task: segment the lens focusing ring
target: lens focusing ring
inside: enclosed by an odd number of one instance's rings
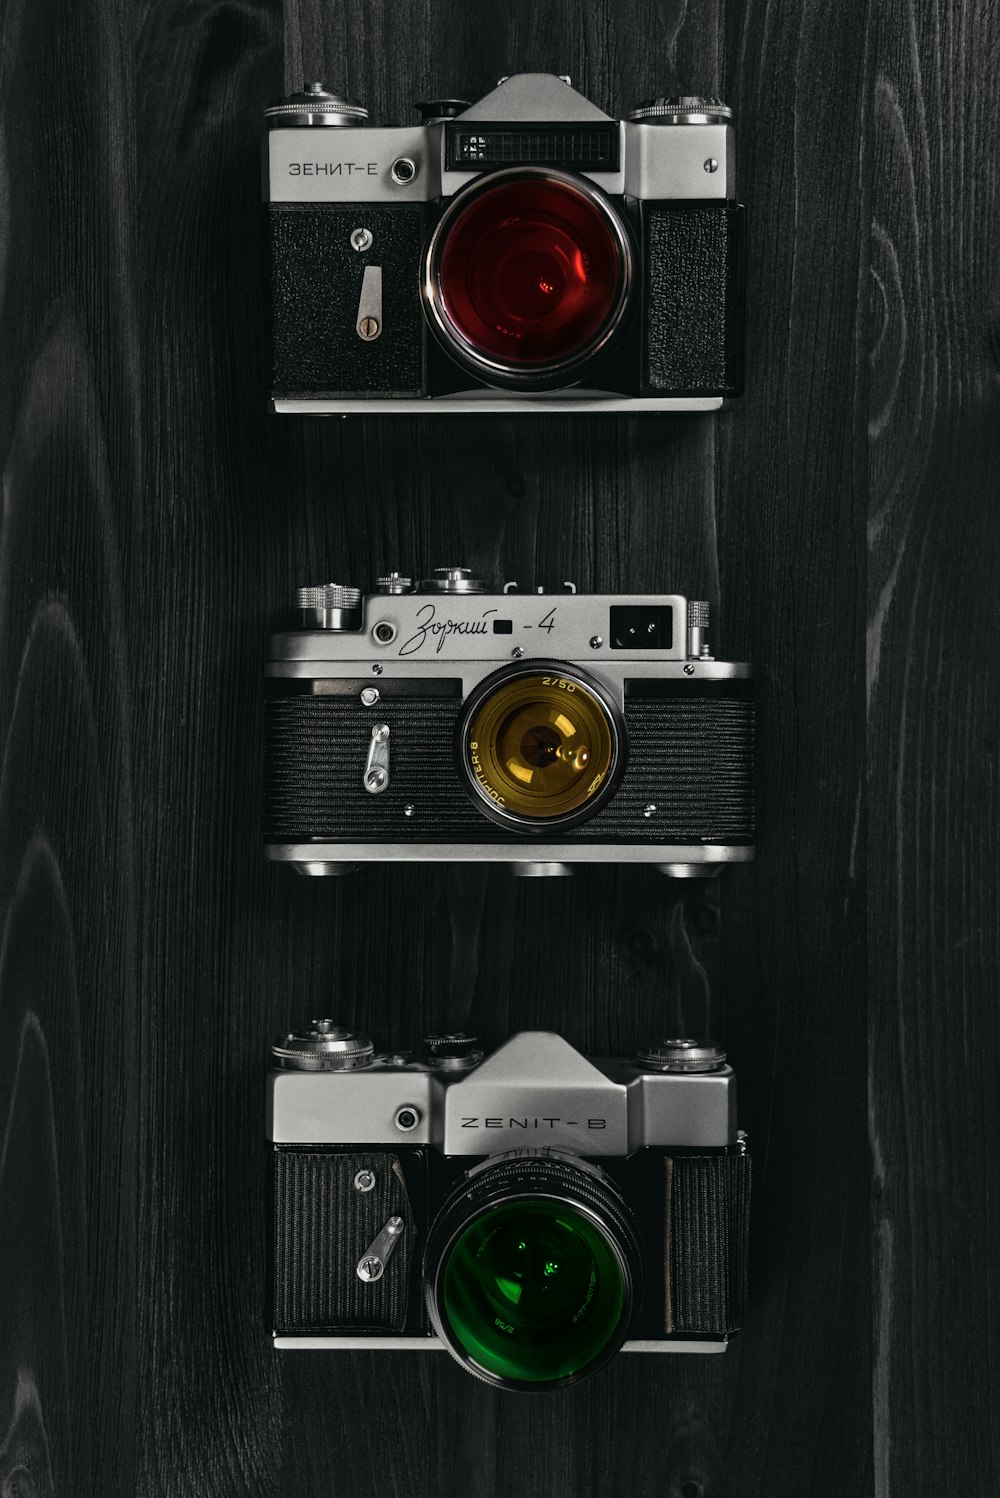
[[[515,667],[503,667],[480,682],[466,700],[456,726],[455,753],[461,781],[477,809],[504,828],[537,837],[545,836],[555,831],[564,831],[592,818],[608,803],[620,785],[627,763],[627,738],[622,712],[601,684],[575,664],[542,658],[529,658]],[[611,733],[611,764],[599,788],[578,808],[560,815],[533,817],[519,814],[499,805],[481,788],[471,764],[467,744],[470,729],[481,707],[498,691],[520,679],[549,674],[581,686],[603,707]]]
[[[423,1267],[426,1306],[434,1329],[446,1348],[468,1373],[493,1386],[535,1391],[574,1384],[596,1372],[619,1350],[626,1337],[632,1312],[642,1301],[644,1274],[639,1234],[631,1209],[608,1178],[596,1167],[564,1152],[539,1150],[535,1155],[515,1150],[492,1158],[472,1170],[446,1201],[429,1229]],[[538,1382],[496,1377],[477,1365],[451,1335],[442,1304],[445,1273],[450,1254],[463,1233],[488,1209],[519,1201],[548,1201],[560,1203],[588,1217],[602,1232],[618,1259],[624,1285],[624,1302],[616,1331],[597,1356],[579,1371],[564,1378]]]

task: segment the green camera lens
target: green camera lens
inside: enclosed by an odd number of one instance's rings
[[[636,1244],[625,1207],[612,1186],[596,1172],[589,1178],[583,1167],[550,1158],[506,1163],[483,1166],[481,1176],[457,1191],[432,1232],[429,1248],[428,1303],[436,1329],[455,1357],[477,1376],[506,1387],[535,1390],[572,1383],[597,1370],[622,1344],[630,1317],[638,1269]]]
[[[448,1257],[443,1280],[444,1310],[453,1335],[474,1364],[493,1378],[540,1384],[563,1382],[578,1377],[604,1353],[620,1327],[625,1300],[625,1281],[622,1263],[602,1230],[582,1213],[556,1201],[518,1201],[490,1209],[463,1231]]]

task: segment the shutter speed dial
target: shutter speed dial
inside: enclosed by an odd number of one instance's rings
[[[347,128],[365,125],[368,120],[368,112],[365,107],[338,94],[319,81],[307,81],[300,92],[285,96],[266,108],[265,113],[270,128],[307,127],[334,127]]]
[[[668,125],[705,124],[729,124],[732,119],[732,110],[719,98],[696,95],[684,96],[661,96],[645,101],[630,111],[627,117],[630,122]]]
[[[306,1028],[297,1032],[290,1032],[272,1044],[272,1054],[279,1068],[291,1070],[330,1071],[359,1069],[371,1064],[374,1048],[371,1039],[365,1034],[340,1025],[328,1018],[312,1020]]]

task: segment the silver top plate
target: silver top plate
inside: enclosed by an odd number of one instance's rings
[[[451,196],[480,173],[446,168],[444,125],[420,125],[343,130],[278,126],[266,132],[264,148],[264,200],[276,205],[309,202],[358,204],[416,204]],[[609,194],[647,201],[727,201],[736,197],[734,131],[731,125],[707,124],[668,130],[655,124],[621,122],[620,170],[579,172]],[[409,180],[401,182],[393,177],[393,164],[405,157],[417,168]]]
[[[622,1158],[641,1148],[721,1148],[736,1141],[735,1075],[728,1065],[710,1074],[653,1074],[627,1059],[586,1059],[557,1033],[523,1032],[512,1037],[472,1071],[455,1076],[413,1062],[401,1067],[380,1059],[360,1070],[328,1073],[272,1071],[268,1072],[266,1134],[276,1144],[431,1145],[451,1156],[481,1156],[522,1147],[562,1149],[581,1156]],[[402,1133],[395,1120],[401,1107],[418,1114],[417,1126]]]
[[[662,668],[671,663],[693,664],[696,672],[682,671],[685,676],[748,676],[747,664],[695,659],[689,656],[688,605],[684,595],[582,594],[568,591],[552,593],[512,592],[371,594],[364,597],[359,630],[293,630],[270,637],[269,661],[323,663],[324,674],[336,675],[341,666],[381,664],[386,673],[426,662],[481,662],[487,668],[531,657],[551,658],[600,668],[629,666],[629,675],[639,674],[636,668],[651,668],[650,675],[668,674]],[[612,644],[612,615],[621,630],[626,609],[669,611],[669,641],[653,648]]]

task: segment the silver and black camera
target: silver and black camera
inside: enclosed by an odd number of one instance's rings
[[[458,567],[443,568],[416,585],[396,572],[379,579],[376,593],[333,584],[298,591],[299,628],[272,637],[266,669],[264,830],[268,856],[310,874],[338,873],[363,861],[495,861],[526,873],[563,873],[576,863],[643,862],[679,876],[716,873],[720,864],[753,858],[753,710],[748,665],[716,660],[709,650],[707,604],[677,595],[581,595],[567,582],[562,593],[518,592],[512,582],[496,593]]]
[[[745,1138],[736,1128],[736,1078],[718,1047],[685,1039],[642,1045],[634,1059],[587,1059],[554,1032],[518,1033],[485,1060],[468,1035],[430,1036],[416,1059],[405,1053],[376,1054],[368,1037],[322,1020],[275,1043],[267,1088],[267,1135],[274,1147],[273,1336],[278,1349],[446,1348],[472,1375],[507,1389],[542,1390],[576,1382],[600,1368],[617,1351],[721,1353],[746,1316],[750,1165]]]
[[[742,388],[743,328],[742,209],[735,199],[734,135],[729,108],[716,99],[691,96],[655,99],[614,120],[553,74],[523,74],[506,78],[478,103],[446,99],[419,104],[419,124],[372,127],[365,109],[313,82],[266,110],[264,190],[269,216],[273,331],[272,405],[279,412],[550,410],[694,411],[716,409]]]

